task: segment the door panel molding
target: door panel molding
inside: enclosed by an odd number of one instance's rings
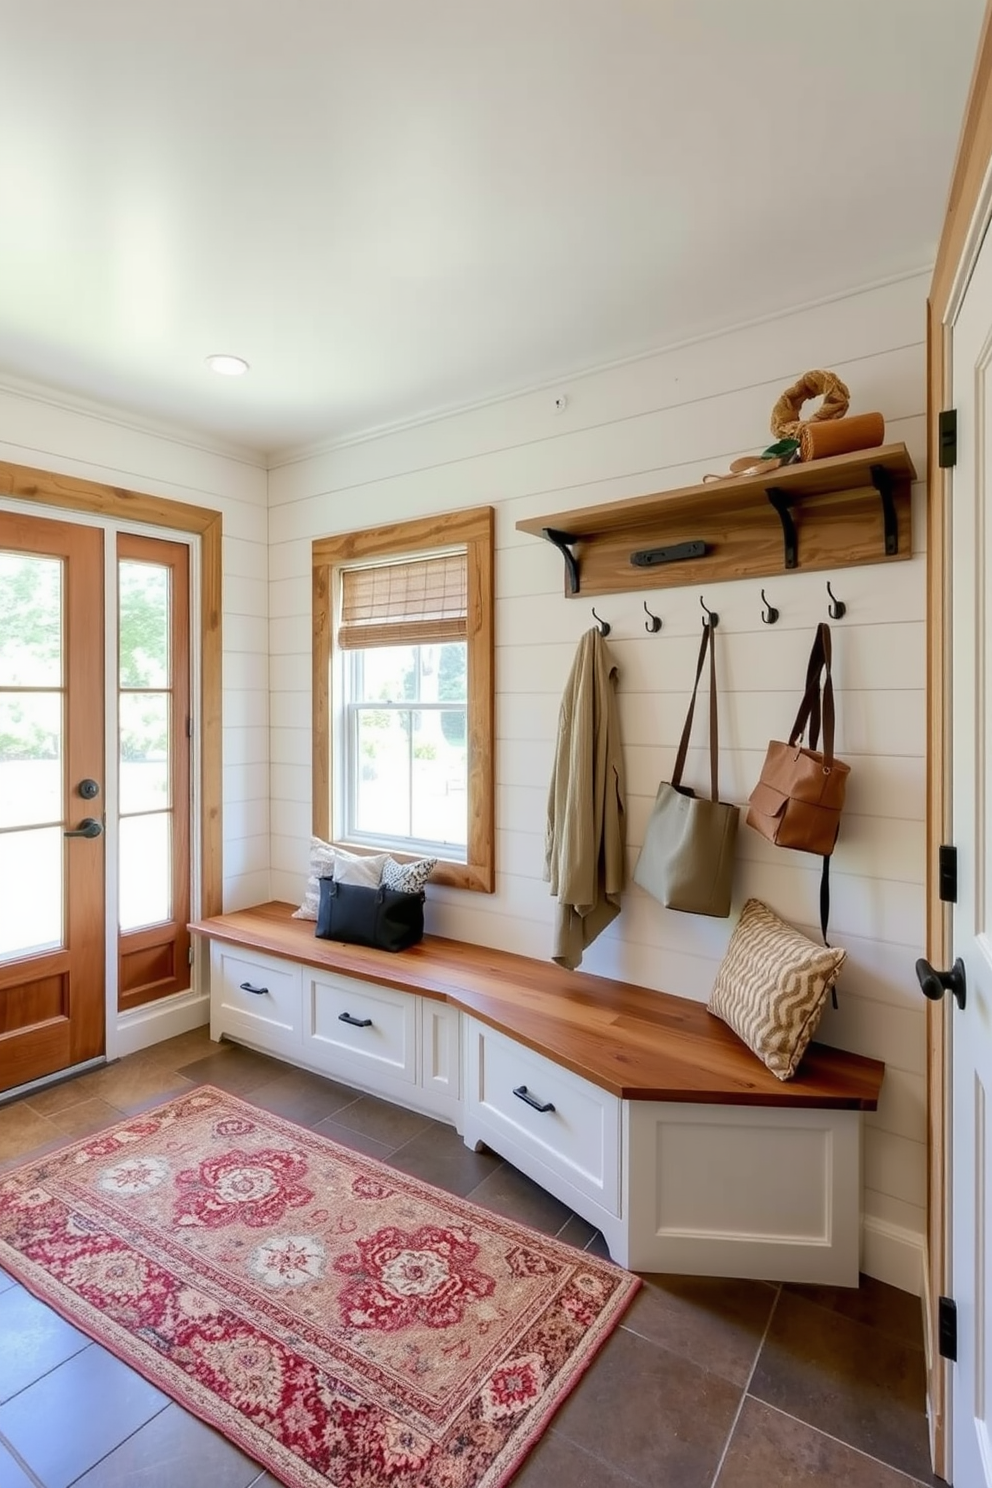
[[[221,677],[222,673],[222,514],[216,510],[30,467],[0,461],[0,495],[46,507],[97,514],[113,520],[141,523],[200,536],[200,684],[199,705],[200,783],[199,806],[201,913],[204,917],[222,912],[223,870]]]

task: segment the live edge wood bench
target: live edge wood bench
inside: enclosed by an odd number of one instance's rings
[[[433,936],[398,955],[314,938],[314,923],[291,919],[292,905],[275,902],[199,921],[190,927],[211,942],[211,1037],[225,1036],[454,1124],[470,1148],[486,1144],[602,1230],[614,1260],[636,1269],[857,1285],[859,1268],[862,1112],[876,1108],[885,1066],[876,1061],[813,1043],[795,1080],[778,1082],[723,1023],[695,1001],[493,949]]]

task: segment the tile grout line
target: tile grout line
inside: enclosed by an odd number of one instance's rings
[[[66,1488],[72,1488],[72,1485],[81,1481],[91,1472],[102,1463],[108,1460],[117,1451],[155,1420],[175,1403],[170,1397],[166,1397],[162,1407],[94,1462],[89,1464],[81,1473],[75,1476],[66,1484]],[[132,1371],[137,1374],[137,1370]]]
[[[36,1488],[45,1488],[45,1486],[6,1436],[0,1431],[0,1447],[5,1448],[7,1452],[24,1473],[25,1475]]]
[[[756,1402],[808,1430],[816,1433],[844,1448],[857,1453],[868,1461],[904,1478],[907,1488],[926,1488],[922,1481],[911,1473],[870,1453],[850,1442],[804,1420],[763,1399],[759,1396],[751,1396]],[[715,1484],[710,1488],[716,1488]]]
[[[606,1459],[569,1437],[552,1426],[538,1438],[530,1452],[535,1455],[539,1451],[541,1442],[548,1436],[556,1435],[562,1441],[566,1443],[569,1449],[577,1451],[588,1457],[590,1461],[608,1467],[612,1473],[630,1483],[632,1488],[648,1488],[641,1479],[633,1477],[624,1470],[617,1467]]]
[[[766,1323],[743,1388],[739,1402],[709,1488],[716,1488],[745,1404],[750,1386],[769,1333],[783,1290],[782,1284],[779,1283]]]

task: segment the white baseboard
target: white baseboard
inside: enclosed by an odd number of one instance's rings
[[[868,1275],[917,1296],[923,1296],[925,1281],[925,1236],[865,1214],[862,1218],[862,1246],[861,1271]]]
[[[210,999],[207,993],[190,992],[173,999],[134,1010],[119,1018],[116,1029],[115,1057],[123,1057],[208,1023],[210,1015]]]

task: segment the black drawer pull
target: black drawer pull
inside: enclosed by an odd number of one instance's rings
[[[268,987],[260,986],[254,986],[249,982],[240,983],[240,989],[249,993],[257,995],[266,995],[269,991]]]
[[[342,1012],[339,1016],[339,1020],[353,1026],[360,1028],[364,1028],[372,1026],[372,1018],[359,1019],[346,1012]]]
[[[554,1112],[555,1108],[554,1104],[549,1102],[542,1103],[528,1091],[526,1085],[522,1085],[513,1090],[513,1094],[522,1100],[538,1112],[545,1113]]]

